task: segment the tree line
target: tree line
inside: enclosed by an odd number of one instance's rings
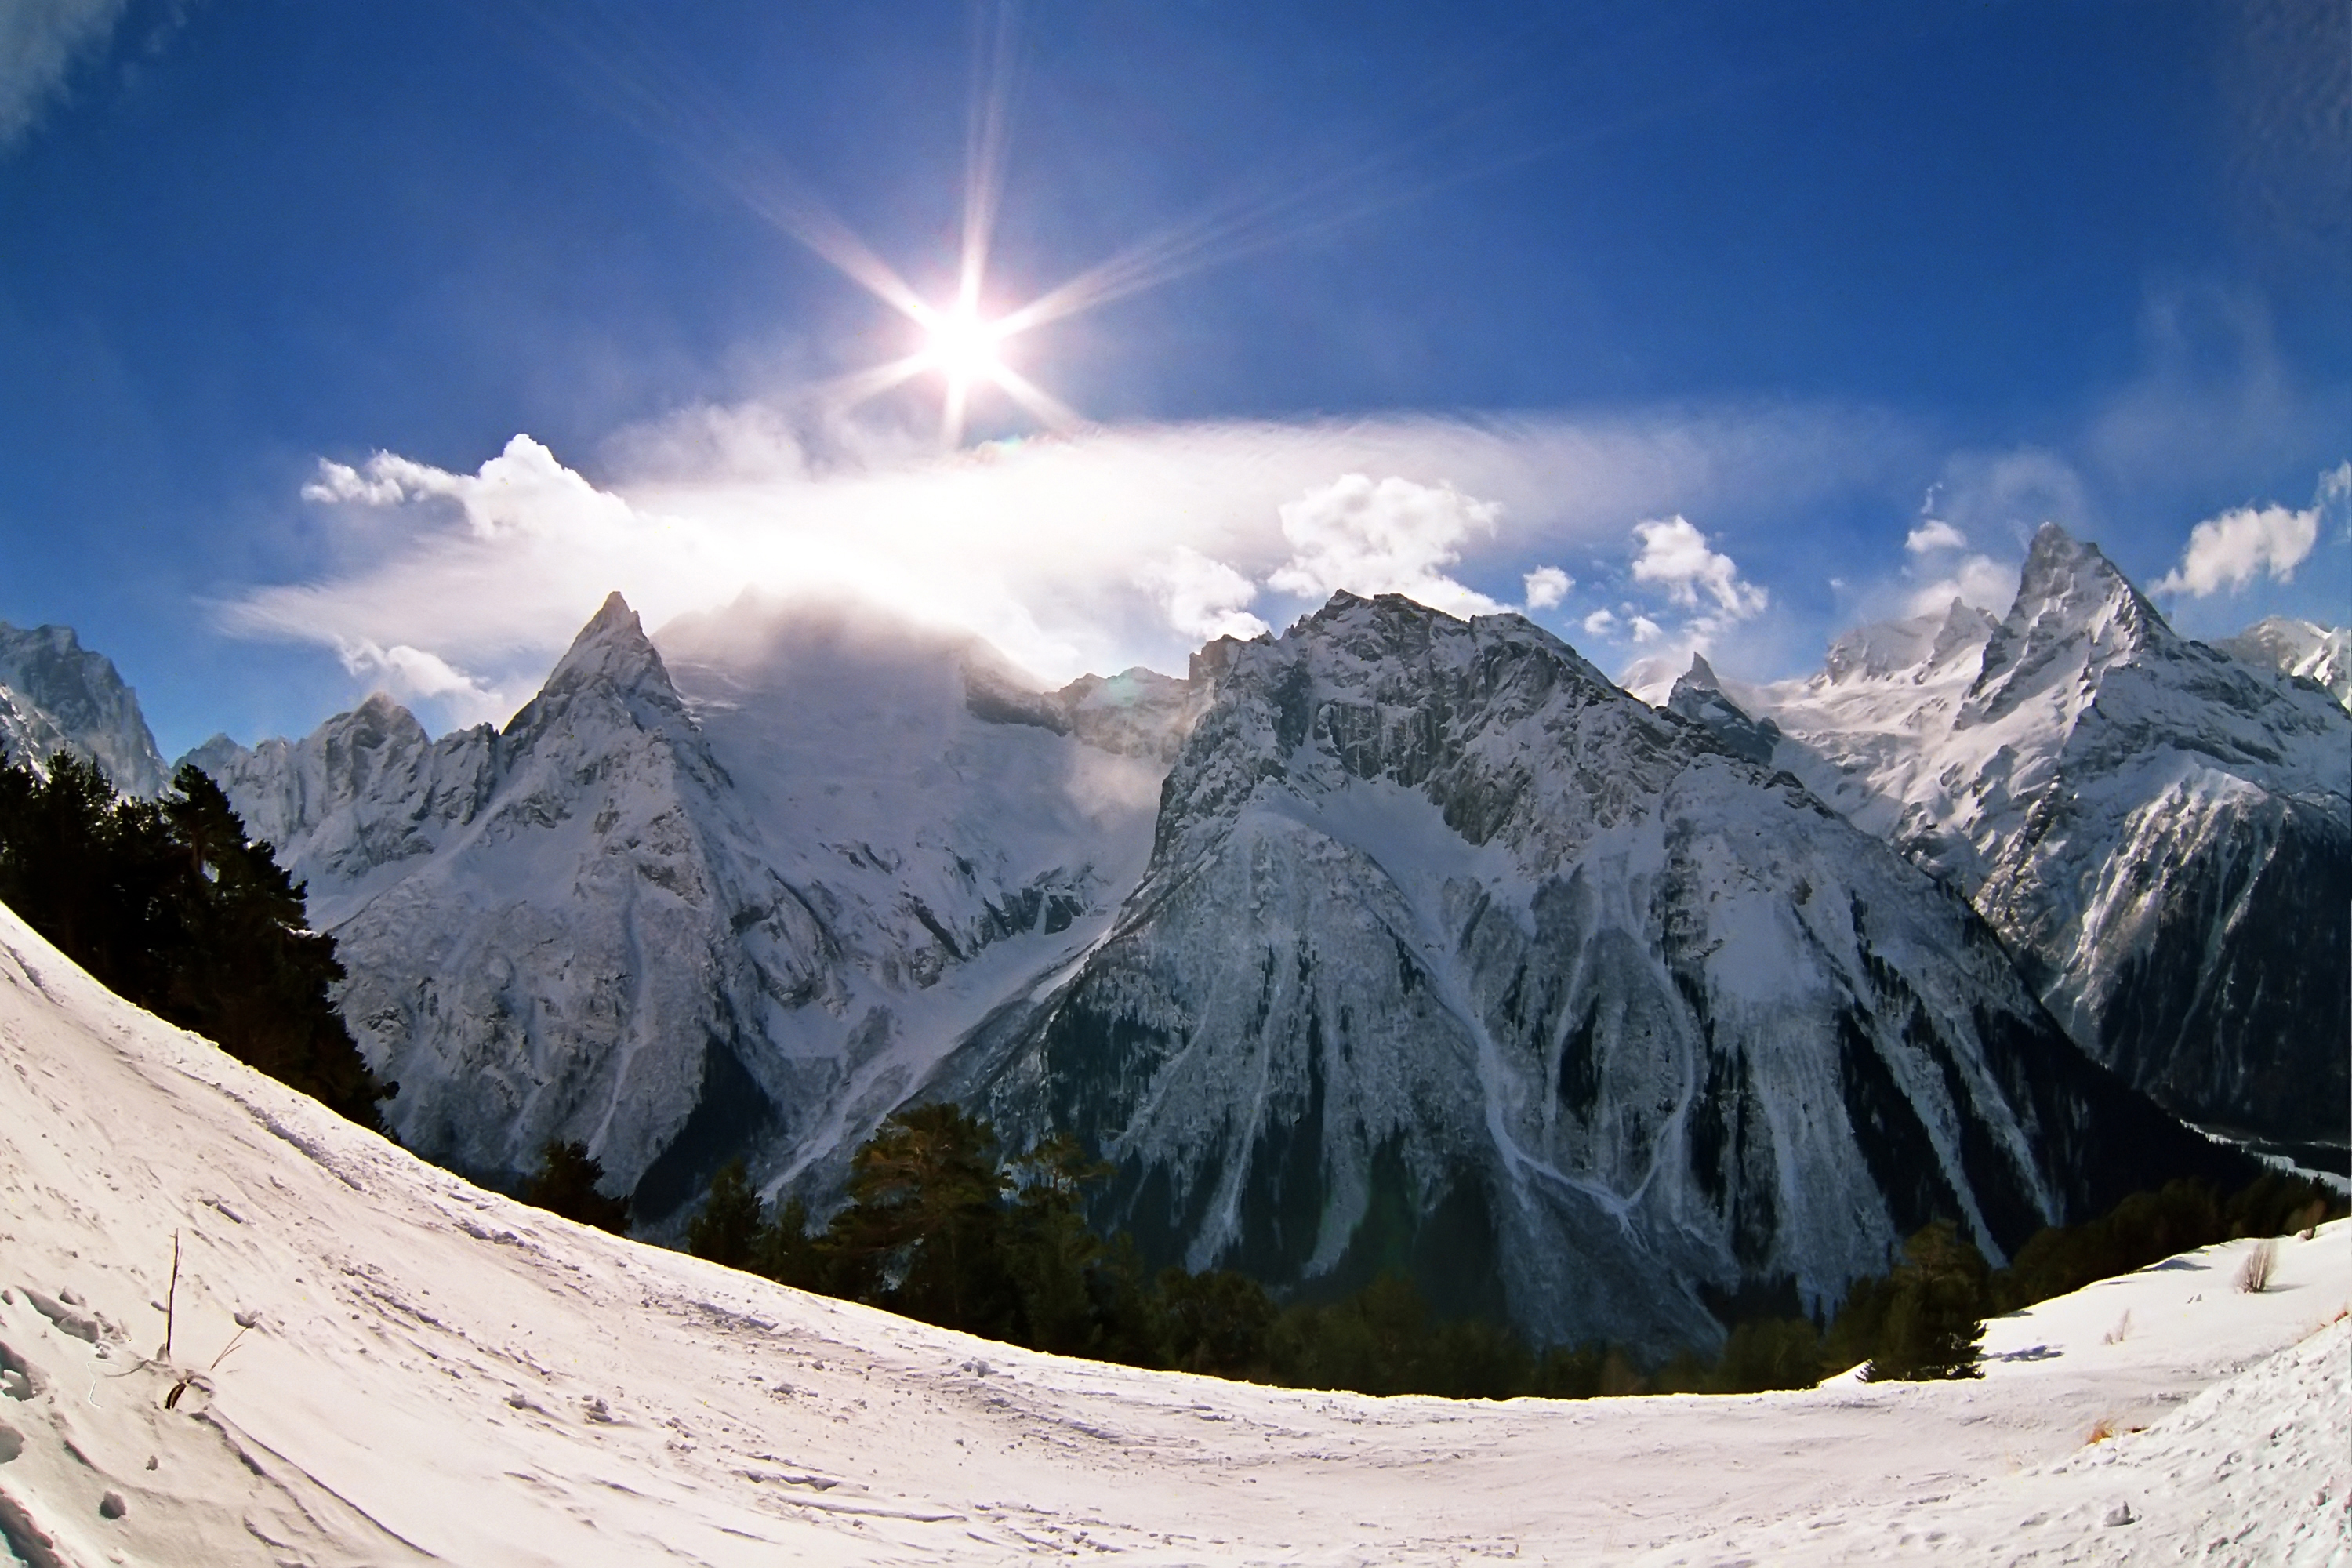
[[[1645,1393],[1748,1393],[1804,1386],[1858,1364],[1866,1378],[1916,1380],[1979,1376],[1984,1320],[2200,1246],[2301,1228],[2345,1211],[2324,1187],[2273,1173],[2227,1199],[2191,1181],[2131,1197],[2099,1220],[2038,1232],[2006,1268],[1994,1270],[1950,1221],[1936,1221],[1913,1236],[1885,1273],[1854,1281],[1835,1315],[1752,1318],[1732,1323],[1721,1349],[1646,1363],[1625,1347],[1598,1342],[1536,1350],[1507,1325],[1435,1315],[1410,1279],[1391,1274],[1336,1303],[1278,1302],[1262,1284],[1233,1271],[1145,1270],[1129,1237],[1099,1237],[1085,1222],[1085,1192],[1109,1173],[1064,1134],[1021,1153],[1005,1152],[989,1124],[948,1103],[897,1113],[853,1156],[844,1207],[815,1229],[801,1200],[765,1205],[740,1160],[720,1170],[686,1238],[695,1255],[792,1285],[1036,1350],[1289,1386],[1500,1399],[1521,1395],[1573,1398]]]
[[[268,845],[251,838],[217,784],[194,765],[182,765],[161,801],[119,796],[96,763],[60,751],[42,776],[19,761],[0,762],[0,901],[95,978],[125,999],[216,1043],[231,1055],[371,1129],[384,1131],[377,1104],[394,1091],[368,1068],[331,999],[331,988],[345,976],[331,936],[309,929],[302,890],[277,863]]]

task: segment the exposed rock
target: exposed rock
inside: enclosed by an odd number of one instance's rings
[[[2039,1005],[1988,927],[1955,895],[1827,810],[1801,786],[1622,693],[1569,647],[1515,616],[1462,622],[1402,599],[1340,596],[1277,642],[1235,644],[1166,784],[1150,866],[1108,938],[1053,990],[992,1020],[931,1092],[980,1103],[1017,1142],[1052,1128],[1077,1131],[1118,1166],[1098,1217],[1135,1235],[1152,1261],[1234,1268],[1308,1295],[1343,1291],[1402,1268],[1447,1311],[1499,1310],[1546,1342],[1601,1334],[1658,1347],[1719,1334],[1709,1303],[1783,1295],[1793,1306],[1832,1299],[1928,1217],[1950,1215],[1996,1258],[2046,1221],[2084,1215],[2156,1174],[2236,1166],[2081,1056]]]

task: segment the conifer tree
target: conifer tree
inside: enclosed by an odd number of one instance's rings
[[[628,1198],[608,1196],[599,1190],[604,1174],[600,1162],[591,1156],[583,1142],[551,1141],[543,1147],[541,1167],[527,1182],[521,1195],[524,1202],[579,1223],[625,1236],[632,1221]]]
[[[941,1326],[1003,1337],[1011,1331],[1015,1294],[1002,1257],[1003,1197],[1012,1179],[999,1163],[993,1129],[950,1102],[919,1107],[895,1113],[853,1157],[848,1205],[836,1215],[826,1237],[846,1294]]]
[[[1865,1379],[1915,1381],[1981,1377],[1982,1316],[1990,1270],[1973,1245],[1960,1238],[1950,1221],[1937,1221],[1921,1229],[1906,1245],[1904,1260],[1894,1274],[1876,1352],[1864,1373]]]
[[[751,1268],[764,1224],[764,1205],[750,1180],[747,1164],[740,1158],[724,1164],[716,1174],[703,1209],[689,1222],[687,1237],[688,1250],[695,1256],[740,1270]]]
[[[269,846],[252,840],[216,784],[194,766],[183,766],[162,803],[118,797],[96,764],[60,752],[43,778],[18,763],[0,764],[0,897],[31,926],[118,995],[207,1037],[239,1059],[315,1098],[348,1118],[381,1131],[377,1102],[395,1091],[370,1070],[333,1004],[331,988],[344,977],[331,936],[309,930],[301,890],[277,864]]]
[[[277,863],[268,845],[247,838],[242,822],[213,780],[193,765],[182,766],[161,809],[175,846],[186,855],[186,874],[175,879],[184,942],[169,967],[170,979],[158,1011],[214,1040],[235,1056],[364,1125],[380,1126],[376,1102],[393,1092],[368,1068],[331,998],[332,988],[346,977],[331,936],[309,929],[303,891]]]

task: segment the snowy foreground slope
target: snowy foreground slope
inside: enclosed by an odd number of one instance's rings
[[[1830,1385],[1795,1394],[1492,1405],[1283,1392],[1031,1355],[794,1292],[537,1215],[422,1163],[107,994],[3,910],[0,919],[0,1531],[26,1563],[706,1563],[995,1562],[1081,1552],[1144,1563],[1669,1562],[1876,1560],[2330,1563],[2347,1552],[2349,1226],[2282,1245],[2275,1289],[2252,1298],[2230,1288],[2244,1244],[2190,1255],[1993,1324],[1983,1383],[1937,1386]],[[254,1326],[167,1412],[173,1373],[155,1362],[174,1231],[182,1240],[173,1363],[198,1372],[249,1321]],[[2126,1435],[2085,1447],[2098,1421]]]

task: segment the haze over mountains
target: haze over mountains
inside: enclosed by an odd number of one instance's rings
[[[2309,679],[2179,638],[2095,550],[2046,528],[2003,621],[1966,611],[1853,634],[1812,680],[1751,688],[1697,666],[1659,710],[1626,696],[1559,639],[1510,615],[1463,622],[1402,599],[1339,597],[1277,639],[1210,644],[1182,681],[1142,671],[1035,692],[985,647],[849,613],[749,601],[646,635],[616,595],[513,721],[435,739],[381,696],[299,740],[192,752],[292,869],[352,971],[343,1009],[370,1058],[403,1087],[386,1113],[410,1148],[494,1184],[512,1184],[551,1137],[584,1141],[656,1234],[672,1234],[721,1160],[824,1205],[856,1142],[909,1100],[958,1098],[1014,1136],[1076,1131],[1118,1168],[1097,1212],[1160,1261],[1241,1268],[1281,1288],[1335,1292],[1402,1267],[1451,1310],[1502,1312],[1541,1341],[1603,1334],[1656,1346],[1707,1342],[1728,1300],[1831,1300],[1926,1217],[1955,1216],[1990,1255],[2169,1173],[2244,1170],[2093,1061],[2185,1114],[2341,1148],[2352,715]]]

